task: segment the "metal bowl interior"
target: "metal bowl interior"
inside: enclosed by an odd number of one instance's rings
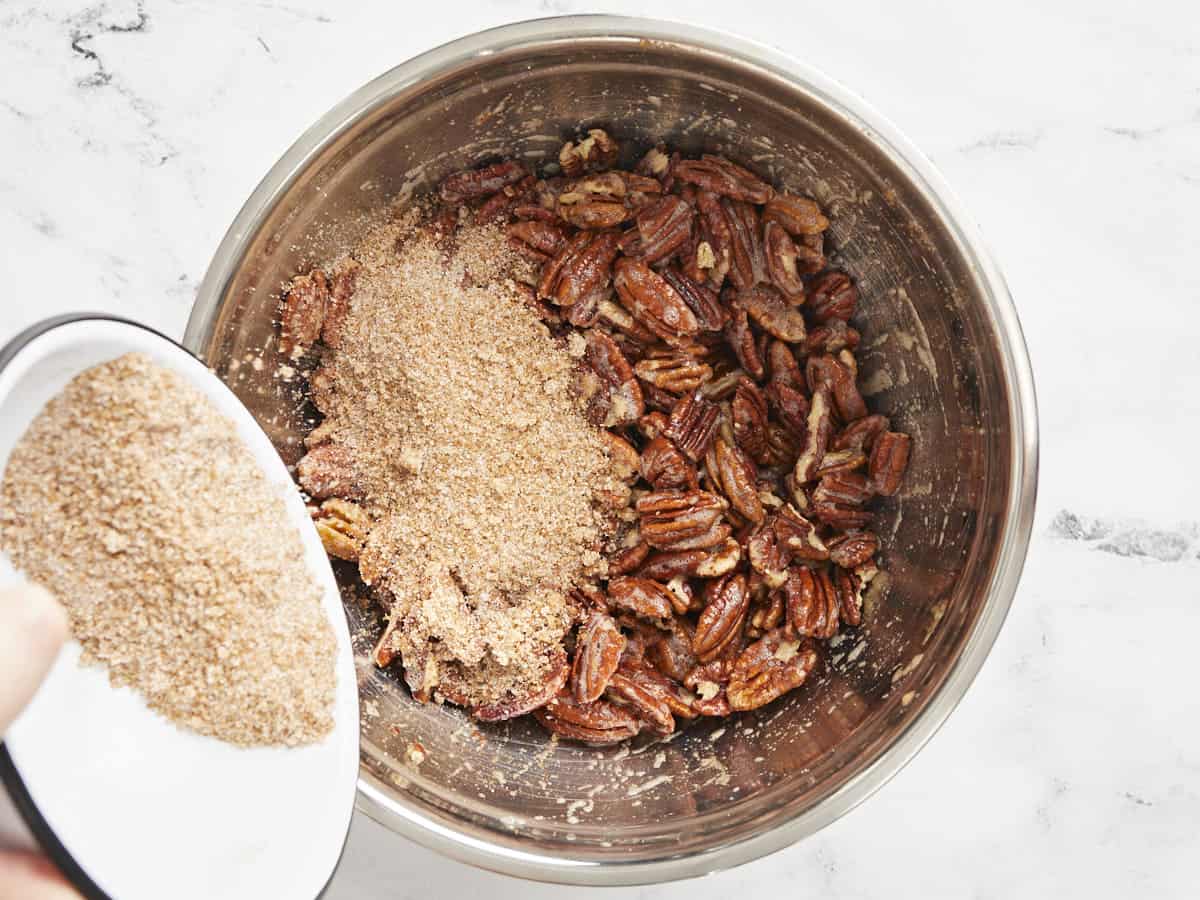
[[[525,877],[579,883],[635,883],[695,875],[754,858],[813,832],[857,803],[908,760],[952,709],[981,665],[1008,608],[1024,556],[1033,509],[1036,431],[1030,375],[1021,337],[1004,285],[953,208],[936,175],[884,121],[833,83],[772,51],[681,25],[587,17],[526,23],[459,40],[400,67],[363,88],[309,131],[267,177],[230,230],[201,289],[186,341],[238,391],[289,461],[299,456],[298,405],[291,387],[275,380],[274,317],[280,285],[294,273],[350,247],[366,223],[392,200],[421,194],[448,172],[498,154],[548,162],[580,125],[604,125],[634,154],[660,139],[688,152],[719,151],[752,167],[782,187],[817,197],[830,214],[834,260],[860,280],[861,386],[872,406],[914,437],[914,458],[901,496],[878,504],[886,575],[869,594],[865,626],[837,642],[819,678],[762,710],[723,721],[701,720],[668,741],[597,750],[551,741],[535,724],[475,725],[456,709],[415,703],[395,675],[360,665],[363,708],[360,807],[401,833],[468,862]],[[365,651],[380,628],[377,612],[350,602],[348,612]],[[408,757],[411,741],[425,748],[420,766]]]

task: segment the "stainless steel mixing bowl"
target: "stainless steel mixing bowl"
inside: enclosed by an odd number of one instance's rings
[[[813,833],[864,799],[912,757],[960,700],[992,645],[1011,601],[1023,562],[1033,514],[1036,473],[1036,416],[1031,375],[1019,327],[1005,284],[936,172],[883,118],[828,78],[772,50],[688,26],[635,19],[577,17],[521,23],[464,38],[407,62],[360,89],[303,135],[260,184],[232,225],[201,286],[185,342],[228,379],[290,460],[299,455],[293,389],[275,380],[273,320],[280,285],[294,273],[345,248],[388,200],[426,190],[448,172],[499,153],[549,161],[578,126],[601,124],[632,146],[662,139],[687,151],[722,151],[791,189],[816,196],[830,213],[837,262],[860,278],[863,342],[861,382],[873,405],[915,438],[914,458],[902,495],[880,506],[887,582],[872,592],[864,627],[839,642],[821,677],[763,710],[724,721],[702,720],[671,741],[597,750],[552,741],[534,724],[477,727],[456,709],[414,703],[394,675],[360,667],[364,706],[360,809],[407,837],[466,862],[533,879],[592,884],[640,883],[692,876],[753,859]],[[379,628],[376,612],[350,601],[348,611],[364,648]],[[419,766],[408,751],[416,743],[425,751]],[[264,368],[244,364],[263,351]]]

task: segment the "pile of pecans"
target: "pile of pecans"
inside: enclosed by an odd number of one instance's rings
[[[871,530],[870,499],[898,492],[912,443],[881,415],[870,414],[856,384],[859,332],[851,326],[859,294],[850,275],[827,267],[823,241],[828,222],[815,200],[778,191],[751,172],[719,155],[687,160],[659,145],[628,171],[615,168],[621,147],[600,128],[561,148],[558,175],[539,178],[516,160],[452,174],[439,186],[442,206],[429,225],[449,236],[461,221],[504,224],[512,248],[536,265],[526,301],[581,362],[577,386],[591,422],[604,430],[612,459],[629,489],[609,498],[614,523],[607,551],[608,579],[574,587],[580,622],[548,680],[522,701],[473,712],[484,721],[531,713],[554,734],[597,745],[618,742],[643,731],[670,734],[680,720],[758,708],[802,684],[820,660],[820,643],[861,622],[863,589],[875,574],[879,539]],[[330,523],[333,508],[318,514],[335,544],[351,529]]]

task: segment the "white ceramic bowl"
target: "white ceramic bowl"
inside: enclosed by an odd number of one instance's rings
[[[241,748],[179,728],[148,708],[139,693],[110,687],[105,669],[79,666],[79,644],[68,643],[35,698],[7,732],[0,753],[0,778],[30,833],[87,898],[111,896],[120,900],[310,898],[322,893],[340,858],[353,808],[359,755],[358,702],[353,655],[339,593],[322,546],[282,460],[241,403],[203,364],[170,340],[133,323],[93,317],[70,317],[37,324],[0,351],[0,471],[26,428],[53,396],[82,371],[130,352],[139,352],[187,378],[230,420],[270,481],[284,494],[291,523],[303,540],[307,564],[323,590],[323,604],[338,641],[335,729],[323,742],[302,748]],[[0,552],[0,586],[21,580]]]

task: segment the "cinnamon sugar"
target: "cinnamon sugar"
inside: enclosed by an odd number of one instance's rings
[[[340,346],[324,358],[335,387],[321,397],[324,437],[351,451],[374,525],[359,562],[364,579],[393,600],[386,649],[402,654],[408,684],[421,694],[472,706],[518,698],[538,688],[557,659],[573,615],[567,592],[573,584],[598,571],[605,522],[594,497],[614,486],[606,451],[571,390],[576,362],[526,305],[509,274],[520,265],[497,228],[461,228],[449,253],[430,233],[394,221],[374,229],[353,254],[362,265]]]
[[[307,569],[299,536],[289,525],[281,492],[267,481],[233,426],[204,396],[179,375],[138,354],[130,354],[81,373],[39,414],[11,453],[0,489],[0,543],[18,569],[55,592],[68,608],[73,634],[83,646],[83,662],[104,665],[114,686],[130,685],[144,695],[150,707],[196,732],[241,745],[297,745],[315,742],[332,730],[336,649],[333,632],[320,604],[320,590]]]

